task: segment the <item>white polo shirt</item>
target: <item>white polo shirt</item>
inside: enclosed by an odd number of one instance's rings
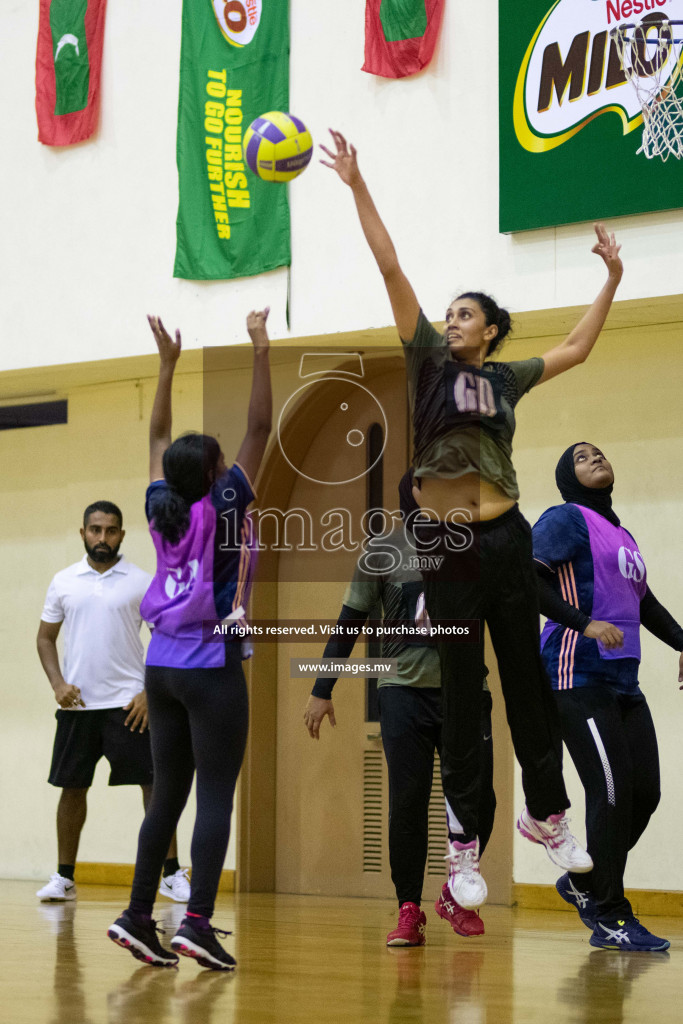
[[[91,568],[85,554],[81,561],[57,573],[50,584],[41,618],[48,623],[63,622],[64,650],[62,672],[67,682],[79,687],[86,709],[101,709],[125,706],[144,687],[144,656],[140,633],[142,621],[139,610],[141,601],[152,580],[150,575],[121,556],[115,566],[102,574]]]

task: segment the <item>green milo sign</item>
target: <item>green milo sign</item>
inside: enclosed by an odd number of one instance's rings
[[[650,88],[664,104],[668,94],[681,89],[680,71],[683,58],[683,0],[524,0],[499,0],[499,120],[500,166],[499,227],[506,232],[683,207],[683,160],[647,156],[639,151],[643,132],[642,107],[635,89],[624,70],[636,71],[641,93]]]

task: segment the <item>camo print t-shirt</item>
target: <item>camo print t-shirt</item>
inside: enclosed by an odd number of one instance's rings
[[[512,499],[519,499],[519,491],[512,461],[512,440],[516,425],[514,410],[521,397],[537,383],[543,373],[544,361],[539,357],[513,362],[486,362],[481,368],[457,362],[451,358],[444,336],[438,332],[420,311],[414,338],[409,341],[402,340],[406,358],[414,439],[414,475],[418,478],[456,478],[475,471],[486,481],[497,486]]]

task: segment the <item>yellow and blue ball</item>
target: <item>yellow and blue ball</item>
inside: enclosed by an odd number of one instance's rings
[[[243,140],[243,148],[245,160],[251,171],[265,181],[278,182],[288,182],[303,172],[310,161],[312,154],[313,142],[310,134],[301,120],[290,113],[272,111],[262,115],[254,120],[245,133]]]

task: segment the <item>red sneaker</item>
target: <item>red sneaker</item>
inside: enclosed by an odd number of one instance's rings
[[[443,885],[440,897],[435,903],[435,910],[440,917],[448,922],[457,934],[467,937],[479,935],[483,935],[485,931],[484,923],[479,916],[478,911],[464,908],[453,899],[447,882]]]
[[[425,945],[426,916],[419,906],[411,902],[406,902],[400,907],[397,927],[387,935],[387,946],[421,946]]]

